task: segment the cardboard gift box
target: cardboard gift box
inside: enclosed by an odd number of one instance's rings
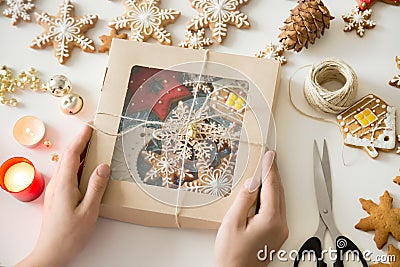
[[[245,179],[260,176],[261,171],[260,162],[273,130],[272,112],[274,108],[280,76],[280,65],[278,61],[226,54],[205,50],[195,50],[113,39],[99,104],[94,123],[95,127],[87,153],[80,184],[81,191],[85,193],[90,175],[97,165],[103,163],[111,164],[111,178],[102,201],[100,216],[127,222],[149,226],[217,229]]]

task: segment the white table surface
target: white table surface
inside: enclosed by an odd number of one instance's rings
[[[399,173],[399,156],[394,153],[380,153],[378,160],[372,160],[361,150],[344,147],[344,156],[350,166],[344,166],[341,159],[342,147],[342,137],[336,126],[306,118],[295,112],[288,99],[288,80],[295,70],[304,65],[314,63],[328,57],[337,57],[345,60],[354,68],[360,79],[358,98],[368,93],[376,93],[395,107],[400,108],[398,89],[390,87],[387,82],[397,71],[394,61],[395,55],[400,55],[399,16],[400,8],[378,3],[373,8],[373,18],[378,24],[375,29],[367,31],[364,38],[360,38],[354,33],[344,33],[341,15],[349,11],[355,1],[337,1],[327,0],[326,4],[336,19],[332,21],[330,30],[314,45],[298,54],[286,53],[289,63],[283,68],[276,113],[278,162],[286,194],[288,220],[291,234],[283,249],[288,250],[297,249],[316,230],[318,218],[312,175],[312,143],[314,138],[321,140],[325,137],[329,143],[333,177],[334,213],[339,230],[362,248],[372,250],[376,255],[386,253],[387,245],[382,253],[376,250],[372,235],[353,229],[359,219],[367,215],[361,208],[358,197],[371,198],[376,201],[387,188],[395,198],[394,205],[400,207],[399,187],[391,182]],[[213,266],[213,248],[215,231],[201,231],[149,228],[101,218],[92,239],[86,248],[69,266]],[[30,159],[49,181],[55,164],[50,161],[50,153],[60,153],[67,143],[71,141],[83,123],[76,117],[65,116],[59,110],[59,101],[50,95],[25,91],[16,96],[23,103],[17,108],[0,106],[0,161],[20,154]],[[17,27],[11,26],[8,18],[0,16],[0,64],[6,64],[17,72],[33,67],[37,68],[45,78],[61,72],[72,80],[75,91],[85,98],[85,107],[78,117],[84,120],[92,120],[98,100],[108,55],[84,53],[75,47],[71,59],[64,65],[58,64],[51,48],[40,50],[28,48],[31,40],[42,32],[42,27],[35,23],[22,23]],[[39,232],[43,202],[43,196],[31,203],[21,203],[2,190],[0,196],[0,265],[10,266],[22,258],[33,248]],[[295,6],[295,1],[280,0],[276,1],[252,1],[243,10],[250,17],[251,29],[241,31],[231,26],[223,46],[215,45],[210,48],[217,51],[251,56],[270,40],[276,41],[280,26],[289,14],[289,9]],[[42,119],[47,127],[47,137],[55,144],[51,149],[41,148],[30,149],[18,145],[12,136],[12,127],[16,120],[23,115],[34,115]],[[107,23],[116,16],[123,14],[124,8],[122,1],[91,0],[75,0],[76,15],[92,13],[99,15],[99,21],[94,29],[88,31],[88,35],[100,46],[99,35],[108,33]],[[196,13],[185,0],[164,0],[161,7],[178,9],[183,13],[176,23],[166,27],[172,33],[174,45],[184,38],[184,26]],[[35,10],[56,14],[61,1],[37,0]],[[302,71],[295,78],[297,89],[306,72]],[[275,262],[270,266],[287,266],[292,264],[284,262]],[[389,242],[399,245],[391,237]]]

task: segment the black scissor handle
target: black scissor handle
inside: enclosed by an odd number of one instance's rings
[[[311,237],[303,244],[299,251],[294,263],[294,267],[298,267],[300,261],[303,257],[305,253],[307,253],[314,252],[317,260],[317,267],[327,267],[327,265],[323,260],[321,256],[322,252],[322,247],[320,239],[316,237]]]
[[[344,267],[343,260],[347,252],[352,252],[357,254],[359,259],[364,267],[368,267],[368,265],[365,259],[363,254],[360,250],[351,240],[344,236],[340,236],[336,238],[336,244],[337,256],[336,260],[334,264],[334,267]]]

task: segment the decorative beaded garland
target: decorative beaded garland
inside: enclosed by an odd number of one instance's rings
[[[358,87],[358,79],[356,74],[352,68],[346,63],[337,59],[327,59],[319,63],[314,64],[305,80],[304,94],[309,104],[315,109],[328,113],[337,114],[349,108],[354,102]],[[340,89],[333,91],[326,89],[321,85],[331,81],[337,81],[343,84],[343,85]]]

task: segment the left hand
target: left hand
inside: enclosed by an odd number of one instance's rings
[[[90,139],[92,130],[86,125],[81,132],[63,153],[62,157],[57,166],[54,174],[47,187],[45,194],[43,219],[38,241],[34,249],[31,254],[15,267],[29,266],[52,267],[65,265],[85,247],[94,231],[98,216],[101,200],[107,185],[110,172],[109,166],[104,164],[98,166],[90,177],[88,188],[85,196],[83,196],[78,187],[78,179],[77,175],[80,164],[80,157]]]

